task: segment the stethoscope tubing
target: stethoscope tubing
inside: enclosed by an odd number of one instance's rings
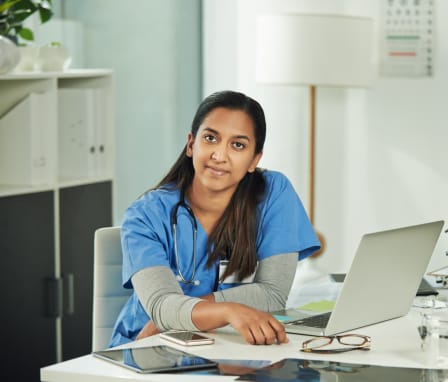
[[[171,217],[172,235],[173,233],[175,259],[178,272],[178,280],[186,284],[190,284],[199,285],[199,280],[195,280],[196,269],[197,251],[197,230],[198,230],[196,218],[190,206],[187,205],[184,200],[180,200],[175,206]],[[192,221],[193,237],[193,254],[192,256],[193,266],[191,278],[186,278],[183,274],[180,264],[178,247],[177,236],[177,214],[180,207],[184,208],[188,213]]]

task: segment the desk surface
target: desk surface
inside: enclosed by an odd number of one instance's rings
[[[420,339],[417,328],[420,322],[420,310],[413,308],[409,314],[403,317],[352,331],[352,332],[369,335],[372,339],[371,350],[366,352],[357,351],[328,355],[303,353],[299,351],[302,341],[310,337],[288,334],[290,340],[288,344],[265,346],[256,346],[246,344],[239,334],[229,327],[207,333],[216,339],[215,344],[185,348],[174,345],[169,345],[211,359],[268,360],[273,362],[286,358],[297,358],[334,361],[348,363],[419,368],[439,368],[435,360],[425,356],[420,347]],[[96,358],[91,355],[88,355],[46,367],[41,369],[41,380],[46,382],[59,381],[76,381],[91,382],[140,380],[145,381],[179,381],[179,375],[173,374],[153,374],[141,375],[110,363]],[[236,377],[229,376],[204,376],[196,375],[182,375],[182,381],[233,381]],[[135,347],[161,344],[159,336],[155,336],[134,342]]]

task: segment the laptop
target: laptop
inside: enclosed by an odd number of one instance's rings
[[[283,322],[286,332],[291,333],[309,335],[332,335],[403,316],[408,313],[427,267],[444,224],[443,220],[434,222],[388,230],[364,235],[361,240],[353,261],[342,286],[332,311],[325,313]]]
[[[426,279],[427,278],[423,277],[416,293],[416,296],[426,296],[437,295],[439,294],[438,290],[431,285]],[[335,274],[330,274],[331,279],[336,282],[339,283],[343,283],[346,275],[343,273],[333,273]]]

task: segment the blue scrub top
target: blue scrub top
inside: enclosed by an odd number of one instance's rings
[[[153,266],[166,266],[172,269],[176,277],[178,273],[174,250],[174,242],[171,224],[172,210],[179,201],[180,195],[179,190],[157,189],[145,194],[127,209],[121,229],[123,256],[123,287],[132,288],[131,277],[140,270]],[[264,199],[258,204],[257,257],[259,261],[274,255],[299,252],[299,260],[304,259],[320,248],[320,244],[312,227],[302,204],[297,194],[288,179],[281,173],[267,170],[262,173],[266,181],[266,190]],[[196,279],[200,281],[199,285],[179,283],[185,295],[198,297],[215,292],[219,263],[210,268],[206,268],[208,239],[206,232],[198,222],[197,242]],[[120,313],[113,331],[111,346],[116,346],[133,340],[150,318],[144,310],[134,292]],[[179,266],[185,279],[190,279],[193,271],[193,230],[192,219],[186,210],[180,206],[177,215],[177,234]],[[229,285],[220,285],[217,289],[223,289]]]

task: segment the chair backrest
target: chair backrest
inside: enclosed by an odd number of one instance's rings
[[[131,290],[123,289],[122,282],[122,254],[120,236],[120,227],[107,227],[96,229],[94,239],[94,274],[93,297],[93,321],[92,344],[92,351],[104,349],[108,347],[112,332],[113,327],[120,311],[131,294]]]

